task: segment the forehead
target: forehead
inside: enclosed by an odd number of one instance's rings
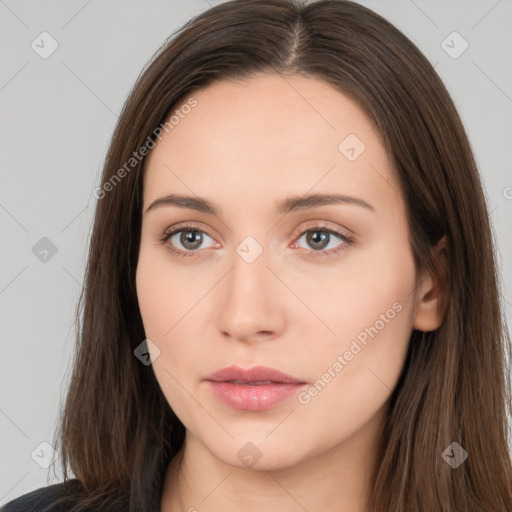
[[[192,94],[197,105],[180,116],[180,120],[169,132],[164,134],[147,158],[145,166],[144,186],[145,206],[160,193],[176,191],[201,195],[216,195],[223,201],[236,193],[244,202],[252,193],[254,200],[262,201],[261,193],[279,196],[297,193],[335,191],[342,193],[360,193],[363,188],[367,198],[374,198],[374,202],[384,201],[386,195],[396,195],[397,189],[388,156],[373,123],[358,105],[346,95],[320,79],[300,76],[262,75],[242,81],[218,81]],[[172,112],[180,109],[179,104]]]

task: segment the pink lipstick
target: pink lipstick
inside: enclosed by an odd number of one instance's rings
[[[216,397],[225,404],[236,409],[255,411],[268,409],[297,393],[307,383],[274,369],[262,366],[258,366],[248,369],[243,369],[236,366],[231,366],[212,373],[205,379]]]

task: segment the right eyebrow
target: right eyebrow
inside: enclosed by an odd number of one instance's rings
[[[203,198],[190,196],[186,196],[179,194],[170,194],[157,199],[152,202],[145,211],[145,213],[153,209],[165,206],[177,206],[177,207],[195,210],[204,213],[217,216],[219,214],[219,210],[209,201]]]

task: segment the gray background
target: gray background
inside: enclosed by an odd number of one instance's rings
[[[1,254],[0,283],[1,344],[0,375],[0,506],[27,491],[59,481],[43,467],[52,457],[51,444],[60,402],[66,391],[74,342],[74,312],[82,283],[88,239],[96,201],[91,193],[98,183],[108,143],[121,107],[144,64],[174,30],[194,15],[219,2],[203,0],[172,1],[78,0],[64,2],[0,0],[0,45],[2,49],[0,72],[0,164],[2,183],[0,191]],[[511,55],[512,0],[386,0],[360,1],[387,18],[414,41],[434,65],[452,95],[465,125],[485,183],[500,255],[507,318],[511,321],[512,235],[510,224],[512,209],[512,76]],[[58,44],[57,50],[45,60],[31,47],[33,40],[39,53],[51,49],[49,36],[38,36],[46,30]],[[39,253],[42,238],[46,236],[57,249],[55,255]],[[470,46],[456,58],[465,43],[451,32],[457,31]]]

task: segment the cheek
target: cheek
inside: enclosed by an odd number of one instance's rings
[[[322,339],[322,346],[336,350],[342,349],[347,340],[351,340],[361,333],[376,323],[380,331],[389,333],[396,329],[402,333],[406,331],[408,325],[412,326],[411,310],[413,306],[415,283],[415,269],[413,255],[406,239],[396,232],[392,232],[347,251],[337,263],[327,269],[309,265],[282,271],[289,283],[294,281],[294,290],[298,296],[303,297],[309,308],[315,313],[318,321],[309,313],[311,326],[316,330],[316,337]],[[304,310],[299,311],[292,321],[298,325],[305,323]]]
[[[317,340],[307,357],[312,369],[312,380],[319,383],[311,393],[323,396],[317,400],[325,408],[339,411],[340,400],[344,402],[347,408],[361,411],[372,410],[383,403],[397,382],[405,359],[411,332],[414,313],[415,266],[412,254],[406,241],[391,243],[391,237],[354,253],[341,264],[340,268],[322,289],[322,293],[312,294],[308,291],[309,304],[322,320],[329,330],[319,322],[311,322],[311,328],[306,338]],[[301,320],[297,317],[296,321],[299,325]]]
[[[193,298],[195,288],[188,286],[182,287],[179,271],[175,271],[170,275],[171,266],[165,260],[165,251],[158,251],[153,246],[141,247],[136,275],[136,285],[139,307],[146,335],[158,348],[158,356],[154,357],[151,351],[152,369],[167,402],[172,405],[173,411],[187,425],[192,424],[190,397],[183,389],[189,388],[188,379],[190,372],[190,358],[194,359],[189,341],[193,322],[191,309],[197,300]],[[186,330],[187,343],[182,342]]]
[[[216,275],[209,276],[200,272],[183,271],[176,262],[171,262],[166,250],[147,243],[140,251],[136,275],[136,286],[139,306],[146,337],[153,341],[160,351],[160,355],[153,365],[157,378],[163,378],[161,385],[170,386],[173,381],[169,374],[177,377],[186,373],[188,365],[204,356],[204,346],[200,344],[206,338],[200,327],[201,321],[206,315],[204,309],[207,291],[214,286]]]
[[[383,409],[397,383],[405,361],[410,333],[411,316],[409,307],[404,305],[402,310],[398,307],[384,317],[388,320],[368,320],[362,329],[361,324],[352,326],[352,332],[358,332],[353,336],[340,338],[338,345],[324,347],[316,354],[312,353],[309,361],[316,375],[312,376],[311,384],[299,397],[299,403],[304,407],[303,426],[304,430],[314,432],[318,430],[319,418],[322,430],[322,441],[327,447],[341,439],[348,438],[364,425],[368,424],[378,411]]]
[[[301,425],[305,432],[315,432],[322,431],[322,444],[325,449],[343,439],[347,439],[372,420],[378,412],[385,408],[391,394],[397,383],[405,361],[411,331],[412,315],[410,302],[390,304],[385,296],[379,301],[375,300],[372,310],[355,311],[356,319],[342,313],[338,316],[343,319],[334,324],[337,335],[319,339],[314,350],[307,353],[310,381],[310,386],[298,396]],[[334,338],[337,342],[321,343]]]
[[[158,245],[153,245],[149,242],[143,242],[140,250],[136,275],[136,285],[138,302],[147,337],[153,337],[162,339],[166,336],[171,334],[171,330],[181,317],[191,310],[204,292],[204,286],[196,273],[184,272],[176,264],[171,262],[171,255],[163,248]]]
[[[138,263],[136,277],[136,287],[139,307],[145,330],[146,336],[150,338],[159,336],[165,329],[164,322],[165,315],[163,314],[167,308],[168,294],[164,293],[166,286],[161,277],[161,272],[159,267],[150,257],[149,251],[141,250]]]

